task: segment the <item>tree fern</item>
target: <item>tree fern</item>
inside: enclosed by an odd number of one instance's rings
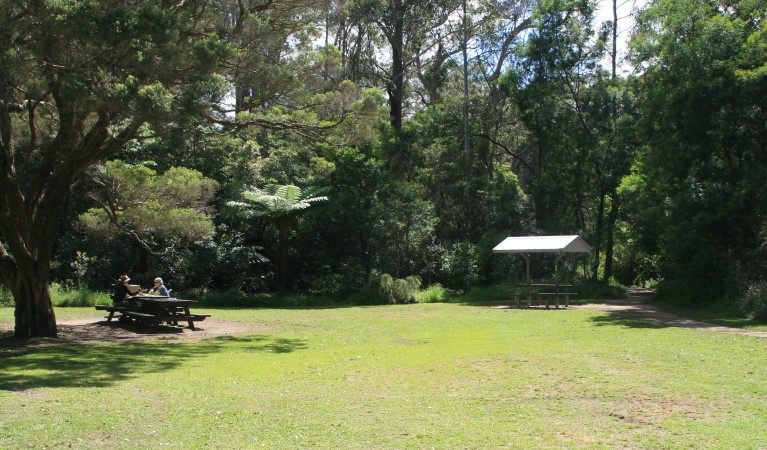
[[[317,187],[308,187],[304,189],[294,185],[286,185],[268,184],[263,189],[255,188],[242,192],[243,201],[232,201],[227,204],[235,208],[245,217],[261,217],[274,223],[279,233],[278,266],[281,289],[286,288],[287,275],[286,271],[287,247],[287,230],[297,214],[307,209],[314,203],[328,201],[328,197],[319,195],[325,190]]]

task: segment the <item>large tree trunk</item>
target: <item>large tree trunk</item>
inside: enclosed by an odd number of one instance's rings
[[[396,130],[401,130],[402,126],[403,104],[404,74],[404,67],[402,59],[401,49],[393,49],[392,76],[387,89],[390,105],[390,122],[392,127]]]
[[[17,284],[11,289],[16,303],[15,314],[15,325],[14,338],[45,337],[57,337],[56,321],[46,277],[21,272],[17,273]]]
[[[0,235],[5,240],[0,247],[0,275],[4,284],[12,293],[15,303],[15,338],[46,337],[57,337],[56,323],[48,285],[51,256],[56,236],[56,227],[60,211],[52,204],[63,204],[68,190],[57,182],[62,180],[52,175],[52,185],[56,187],[49,190],[41,189],[42,194],[36,197],[41,200],[33,206],[28,207],[18,186],[8,182],[7,178],[0,181],[3,191],[0,204],[5,207],[0,209]],[[24,214],[31,210],[40,214]]]

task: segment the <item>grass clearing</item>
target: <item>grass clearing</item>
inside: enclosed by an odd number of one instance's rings
[[[433,303],[425,304],[314,309],[200,309],[213,315],[209,320],[253,321],[267,325],[268,331],[189,342],[162,340],[140,343],[109,343],[0,349],[0,448],[166,448],[727,448],[767,448],[767,339],[682,329],[622,319],[603,312],[588,310],[504,310],[481,306]],[[58,308],[56,317],[102,317],[91,308]],[[0,323],[12,322],[12,309],[0,307]]]

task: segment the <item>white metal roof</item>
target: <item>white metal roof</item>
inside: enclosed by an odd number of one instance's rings
[[[546,252],[557,253],[587,253],[591,251],[591,247],[578,235],[569,235],[565,236],[537,236],[515,237],[508,237],[492,249],[494,253],[542,253]]]

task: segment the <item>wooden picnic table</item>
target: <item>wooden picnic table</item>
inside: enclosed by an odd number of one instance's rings
[[[545,302],[545,306],[548,310],[549,306],[548,297],[555,297],[555,305],[558,309],[560,304],[559,302],[560,296],[564,297],[565,303],[565,307],[569,307],[569,297],[576,295],[578,293],[562,291],[561,288],[571,288],[574,286],[570,284],[548,283],[526,283],[516,285],[516,287],[522,287],[526,288],[527,307],[531,307],[531,299],[534,295],[537,298],[543,298]],[[520,304],[520,295],[515,295],[518,307]],[[545,289],[545,291],[541,291],[540,289]]]
[[[211,315],[207,314],[192,314],[189,307],[198,301],[161,296],[139,295],[129,298],[123,306],[115,306],[97,305],[95,309],[110,311],[107,321],[111,321],[115,312],[121,312],[120,320],[135,322],[143,326],[165,323],[176,326],[180,322],[187,322],[190,329],[195,329],[194,321],[202,321]],[[128,306],[131,301],[135,302],[135,307]]]

